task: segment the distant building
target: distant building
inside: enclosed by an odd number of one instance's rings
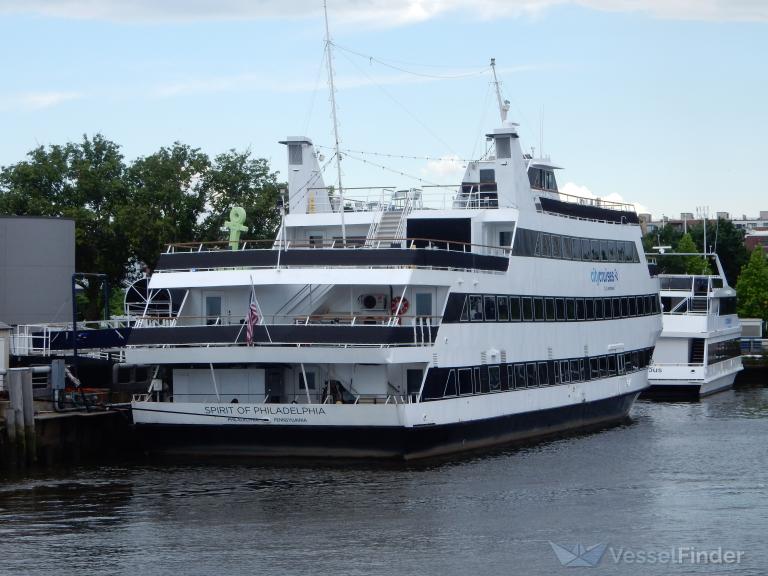
[[[75,269],[75,220],[65,218],[0,216],[0,321],[12,325],[51,322],[65,322],[71,318],[71,279]]]
[[[745,248],[750,251],[760,246],[764,252],[768,252],[768,229],[764,229],[762,230],[752,230],[748,231],[744,239]]]

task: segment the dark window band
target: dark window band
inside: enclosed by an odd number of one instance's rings
[[[644,369],[651,363],[654,347],[605,355],[549,360],[533,360],[525,362],[489,365],[435,368],[429,368],[421,398],[426,401],[447,398],[552,386],[597,380],[634,372]]]
[[[631,241],[587,238],[561,235],[534,230],[519,228],[516,232],[512,255],[555,259],[610,263],[639,263],[640,259],[635,243]]]
[[[636,317],[660,314],[661,310],[658,294],[596,297],[566,297],[499,295],[453,293],[449,295],[442,323],[473,322],[537,322],[594,321]]]

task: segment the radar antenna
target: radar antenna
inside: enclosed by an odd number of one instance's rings
[[[506,122],[507,118],[507,114],[510,108],[510,104],[509,100],[502,100],[501,92],[499,83],[496,75],[495,62],[495,58],[491,58],[490,65],[492,70],[495,88],[498,102],[500,115],[502,123]]]

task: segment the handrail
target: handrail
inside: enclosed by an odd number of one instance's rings
[[[376,314],[372,312],[363,314],[337,314],[329,313],[323,314],[277,315],[265,315],[261,317],[259,323],[269,325],[338,325],[361,326],[379,326],[386,327],[390,326],[403,325],[405,320],[414,320],[414,327],[426,321],[425,327],[434,327],[440,325],[442,316],[406,315]],[[228,325],[239,325],[244,323],[246,316],[217,316],[144,316],[140,319],[145,321],[141,327],[186,327]],[[199,324],[171,324],[173,320],[180,321],[203,321]],[[163,326],[151,326],[146,322],[161,322]],[[207,324],[208,321],[221,322],[220,324]],[[399,320],[398,325],[393,322]]]
[[[590,206],[612,210],[620,209],[622,211],[637,213],[634,205],[629,203],[612,201],[599,198],[592,198],[579,196],[558,191],[550,190],[532,186],[532,190],[552,195],[553,199],[577,204]]]

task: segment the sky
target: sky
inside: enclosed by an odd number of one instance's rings
[[[563,191],[626,200],[658,217],[705,209],[754,216],[768,207],[764,170],[768,124],[768,6],[767,0],[328,0],[341,148],[349,151],[342,162],[344,186],[411,186],[458,183],[467,161],[485,153],[485,135],[500,123],[488,62],[495,57],[503,96],[511,101],[510,119],[519,122],[522,146],[550,156],[564,170],[557,175]],[[19,162],[35,146],[67,143],[98,132],[120,144],[128,161],[180,141],[213,155],[235,148],[266,158],[285,180],[286,151],[277,141],[300,134],[325,147],[334,144],[324,53],[322,0],[0,0],[0,166]],[[325,184],[335,183],[335,170],[328,169]]]

